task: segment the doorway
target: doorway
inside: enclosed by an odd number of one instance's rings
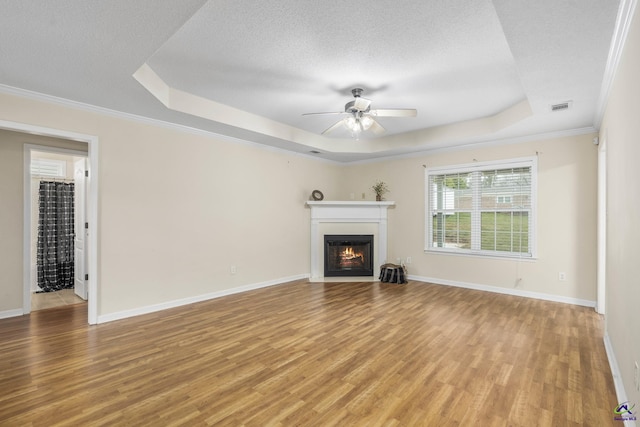
[[[96,136],[57,129],[4,120],[0,120],[0,129],[31,135],[56,138],[84,143],[88,148],[89,189],[87,193],[87,220],[88,224],[87,233],[91,236],[87,250],[88,260],[87,264],[89,277],[87,285],[88,324],[98,324],[99,289],[98,276],[98,249],[99,245],[98,224],[98,203],[99,173],[98,168],[99,140]],[[31,300],[30,249],[31,233],[29,216],[31,211],[30,190],[30,174],[23,173],[23,199],[24,203],[23,210],[23,242],[22,261],[23,295],[22,314],[28,314],[31,310]],[[30,166],[31,147],[28,143],[24,145],[23,165],[22,170],[28,170]]]
[[[86,304],[88,296],[86,250],[88,239],[85,226],[86,222],[87,160],[87,153],[52,147],[31,148],[31,162],[28,172],[31,178],[30,193],[31,208],[30,223],[31,232],[30,253],[31,311],[75,304]]]

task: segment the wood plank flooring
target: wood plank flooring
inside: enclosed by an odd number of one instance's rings
[[[84,304],[40,311],[27,316],[0,320],[0,426],[146,426],[208,425],[237,426],[616,426],[612,412],[617,402],[602,339],[602,319],[590,308],[416,282],[403,285],[379,283],[312,283],[298,281],[142,316],[89,327]]]

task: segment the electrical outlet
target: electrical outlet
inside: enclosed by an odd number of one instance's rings
[[[413,263],[412,262],[412,258],[411,257],[407,257],[406,259],[406,263],[409,264]]]
[[[362,193],[362,198],[364,201],[365,197],[365,193]]]
[[[237,267],[235,265],[231,265],[230,268],[230,272],[232,275],[237,273]]]
[[[635,361],[634,364],[634,384],[637,391],[640,391],[640,373],[639,366],[637,361]]]
[[[558,280],[561,281],[566,281],[566,273],[564,272],[559,272],[558,275]]]
[[[355,199],[355,195],[354,193],[350,193],[350,199],[353,200]]]

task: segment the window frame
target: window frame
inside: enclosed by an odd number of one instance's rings
[[[424,191],[425,197],[425,253],[450,254],[468,256],[477,256],[497,258],[537,259],[537,189],[538,173],[537,156],[499,160],[444,166],[429,167],[425,169],[424,181],[425,187]],[[531,172],[530,195],[530,201],[528,231],[529,253],[510,252],[482,249],[470,248],[466,249],[458,248],[433,246],[433,220],[432,203],[434,196],[429,184],[430,177],[449,174],[482,172],[487,170],[506,169],[529,168]],[[480,188],[472,186],[472,211],[477,215],[481,215],[482,209],[479,202],[480,194]],[[481,223],[476,223],[476,229],[472,224],[471,239],[479,239]],[[457,213],[465,212],[469,209],[455,209]]]

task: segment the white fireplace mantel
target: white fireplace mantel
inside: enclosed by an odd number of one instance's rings
[[[365,224],[370,223],[377,224],[377,238],[373,245],[377,255],[374,267],[374,271],[378,270],[380,265],[386,262],[387,256],[387,211],[389,207],[395,206],[395,202],[389,201],[309,201],[305,203],[311,208],[311,279],[322,279],[324,274],[322,253],[320,249],[320,240],[324,236],[320,236],[319,225],[323,223],[344,223]]]

